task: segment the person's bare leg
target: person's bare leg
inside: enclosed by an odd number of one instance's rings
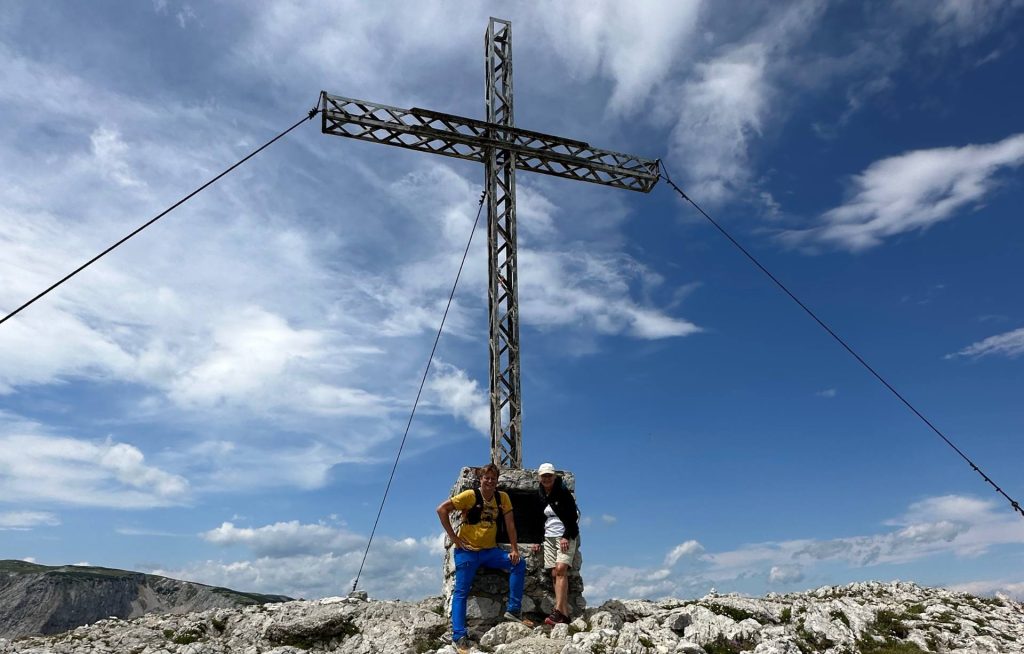
[[[555,608],[560,612],[567,617],[569,616],[568,603],[568,566],[563,563],[557,563],[552,570],[553,582],[555,594]]]

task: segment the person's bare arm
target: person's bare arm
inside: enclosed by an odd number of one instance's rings
[[[437,507],[436,511],[443,529],[455,547],[464,550],[471,551],[476,549],[468,544],[456,534],[451,524],[450,513],[457,510],[450,498]]]
[[[510,560],[513,565],[517,565],[520,559],[520,555],[518,550],[517,535],[513,516],[511,511],[509,511],[504,513],[504,518],[506,530],[508,535],[511,548],[510,555]]]

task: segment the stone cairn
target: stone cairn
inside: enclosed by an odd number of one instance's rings
[[[503,572],[481,568],[477,573],[467,604],[467,623],[471,632],[484,631],[498,623],[505,610],[508,596],[508,575]],[[524,543],[520,535],[518,546],[520,555],[527,564],[522,608],[524,615],[536,621],[541,621],[554,610],[554,591],[550,571],[544,569],[543,551],[532,552],[532,543]],[[540,487],[535,469],[510,469],[500,472],[498,487],[500,491],[538,493]],[[569,573],[568,601],[572,617],[581,615],[587,607],[583,596],[584,586],[580,571],[583,556],[578,552]],[[450,618],[452,593],[455,581],[454,549],[446,537],[445,547],[443,595],[445,602],[446,615]],[[452,496],[473,488],[476,480],[473,468],[463,467],[451,491]],[[571,472],[557,471],[569,492],[575,492],[575,478]],[[451,516],[453,526],[457,531],[461,521],[461,512],[453,512]],[[498,543],[500,547],[510,552],[510,545]]]

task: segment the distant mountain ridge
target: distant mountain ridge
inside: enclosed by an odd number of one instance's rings
[[[242,592],[137,572],[89,566],[47,566],[16,560],[0,560],[0,637],[7,638],[41,634],[55,634],[111,617],[126,619],[135,618],[148,613],[181,614],[217,608],[231,608],[270,603],[290,601],[290,597]]]

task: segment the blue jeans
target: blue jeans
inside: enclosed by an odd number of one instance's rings
[[[518,612],[521,608],[526,566],[525,561],[521,559],[514,567],[511,563],[510,555],[501,549],[496,547],[477,551],[468,551],[455,548],[454,557],[456,568],[456,579],[452,597],[451,613],[452,617],[453,639],[457,641],[467,635],[466,624],[466,602],[477,570],[481,567],[499,569],[510,573],[509,582],[510,589],[507,611]]]

